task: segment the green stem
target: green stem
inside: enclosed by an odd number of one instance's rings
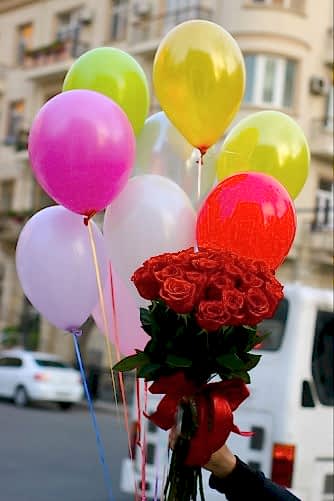
[[[186,459],[188,454],[190,441],[196,429],[196,425],[194,413],[190,402],[182,403],[183,413],[181,429],[181,433],[175,445],[172,455],[168,474],[164,491],[166,501],[196,501],[198,492],[200,493],[201,501],[205,501],[202,477],[201,468],[197,467],[190,467],[185,465]]]

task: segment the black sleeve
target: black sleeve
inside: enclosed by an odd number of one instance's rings
[[[210,487],[224,494],[228,501],[244,501],[248,500],[265,501],[301,501],[283,487],[281,487],[275,484],[265,477],[263,473],[254,470],[237,458],[236,466],[230,475],[223,479],[211,475],[209,482]]]

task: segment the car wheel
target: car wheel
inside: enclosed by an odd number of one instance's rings
[[[71,407],[72,409],[73,403],[69,402],[58,402],[58,406],[59,406],[61,410],[69,410]]]
[[[14,402],[17,407],[25,407],[28,405],[29,401],[28,395],[26,389],[22,386],[20,386],[16,388],[14,396]]]

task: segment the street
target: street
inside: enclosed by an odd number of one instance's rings
[[[83,409],[75,409],[68,412],[64,412],[55,407],[39,407],[19,409],[9,403],[0,400],[0,501],[107,501],[106,491],[89,414]],[[108,413],[98,412],[97,417],[111,472],[114,501],[132,501],[133,497],[119,492],[119,483],[122,458],[127,456],[126,433],[116,417]]]

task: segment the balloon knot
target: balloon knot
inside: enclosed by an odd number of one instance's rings
[[[94,210],[91,211],[87,214],[86,214],[84,218],[84,222],[85,226],[88,226],[89,220],[98,212]]]
[[[74,328],[70,330],[71,334],[77,337],[80,337],[83,333],[81,329],[77,328]]]

